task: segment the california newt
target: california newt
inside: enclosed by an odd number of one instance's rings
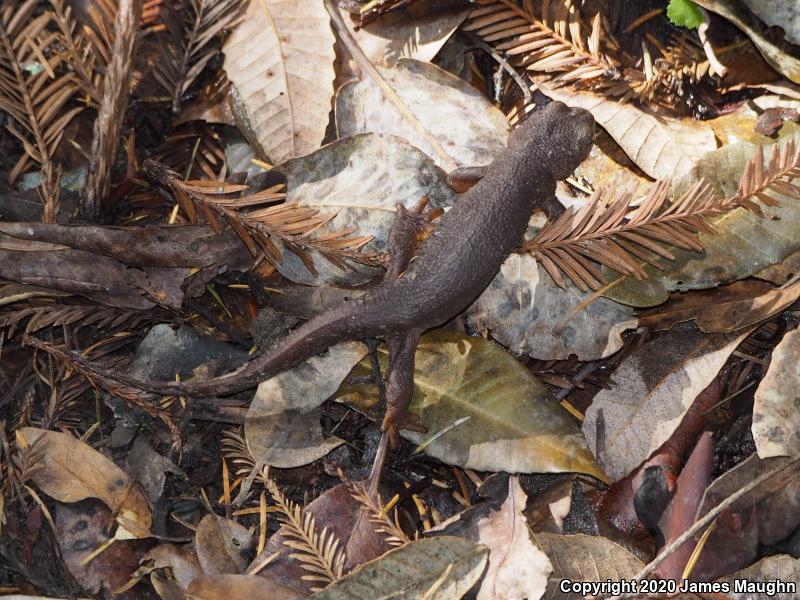
[[[415,351],[420,334],[453,318],[467,308],[491,282],[510,253],[519,246],[533,211],[553,201],[557,181],[568,177],[587,156],[592,144],[594,120],[589,112],[553,102],[531,116],[510,134],[508,145],[485,170],[485,175],[442,216],[430,236],[421,242],[412,261],[414,242],[421,227],[428,224],[421,207],[410,212],[399,204],[396,219],[389,236],[390,265],[381,284],[359,298],[305,322],[270,350],[237,370],[211,380],[180,382],[144,382],[113,374],[112,379],[155,393],[206,396],[224,395],[244,390],[342,341],[382,336],[386,338],[391,361],[386,386],[387,408],[382,428],[394,440],[406,413],[412,394]]]

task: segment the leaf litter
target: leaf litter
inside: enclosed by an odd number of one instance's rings
[[[799,532],[797,370],[800,141],[797,137],[797,8],[766,2],[691,1],[610,7],[570,0],[389,1],[334,0],[193,0],[189,2],[28,0],[0,7],[0,107],[6,127],[0,137],[0,454],[0,582],[5,592],[52,597],[280,598],[569,598],[560,583],[589,584],[656,577],[718,584],[726,598],[750,598],[771,584],[780,598],[795,597]],[[411,415],[395,448],[380,431],[393,376],[381,339],[350,341],[262,382],[253,392],[219,397],[159,396],[116,382],[118,373],[165,380],[210,379],[269,349],[297,322],[359,300],[392,267],[392,223],[424,198],[435,214],[459,208],[463,192],[505,146],[513,129],[552,99],[590,110],[598,126],[591,156],[556,191],[566,208],[534,213],[524,240],[469,308],[440,329],[423,334],[415,356]],[[436,234],[437,220],[420,217],[417,242]]]

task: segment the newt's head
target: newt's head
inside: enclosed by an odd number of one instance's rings
[[[556,180],[566,179],[588,155],[591,149],[594,130],[594,119],[588,111],[578,108],[570,108],[560,102],[551,102],[545,107],[532,115],[512,133],[508,144],[535,158],[539,166],[545,165]]]

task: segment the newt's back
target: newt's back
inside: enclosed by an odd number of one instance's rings
[[[587,156],[591,147],[594,120],[586,110],[568,108],[560,102],[554,102],[532,116],[511,134],[508,147],[494,160],[483,179],[457,200],[453,208],[440,218],[432,234],[421,245],[414,260],[401,278],[383,285],[364,299],[364,306],[374,303],[394,307],[391,315],[383,314],[387,321],[401,320],[422,329],[436,326],[463,311],[491,282],[510,253],[520,245],[529,220],[535,208],[554,196],[556,181],[568,177]]]

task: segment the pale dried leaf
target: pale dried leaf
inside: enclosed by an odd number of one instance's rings
[[[115,539],[149,538],[152,518],[150,508],[143,494],[125,472],[86,443],[69,434],[30,427],[17,428],[18,443],[30,446],[43,437],[46,441],[46,450],[32,477],[34,482],[43,492],[61,502],[72,503],[88,498],[96,498],[108,506],[117,518],[118,526]]]
[[[543,88],[544,92],[554,100],[559,100],[570,106],[583,108],[590,111],[598,124],[608,132],[639,168],[654,179],[668,179],[682,175],[689,171],[703,155],[716,148],[714,133],[710,127],[698,121],[680,120],[653,114],[629,103],[622,104],[614,100],[608,100],[595,94],[571,91],[566,88],[551,89]]]
[[[752,431],[758,454],[762,458],[792,455],[800,450],[800,397],[797,392],[800,387],[800,330],[796,329],[785,335],[773,351],[769,367],[756,391],[753,410]]]
[[[356,227],[360,235],[374,237],[363,251],[381,253],[386,251],[389,231],[394,220],[396,203],[412,208],[424,195],[430,199],[430,209],[451,206],[455,194],[446,184],[444,177],[429,157],[400,138],[373,134],[364,134],[338,140],[309,155],[289,161],[277,167],[287,175],[287,201],[296,203],[301,208],[313,208],[331,219],[314,233],[319,236],[331,231],[340,231]],[[351,285],[366,282],[381,272],[376,268],[358,264],[346,272],[315,256],[311,258],[319,276],[313,278],[300,259],[291,253],[283,252],[278,269],[284,276],[296,282],[317,285],[328,283]]]
[[[704,335],[692,325],[685,324],[674,327],[669,333],[646,344],[626,358],[614,373],[614,387],[600,391],[586,412],[583,430],[590,447],[596,449],[597,419],[601,409],[605,422],[605,445],[601,455],[603,468],[613,481],[619,480],[639,465],[671,436],[696,398],[716,376],[729,356],[748,333]]]
[[[344,10],[340,8],[345,24],[371,62],[377,66],[393,67],[401,58],[410,58],[427,62],[431,61],[465,17],[468,9],[457,7],[440,9],[432,15],[426,3],[416,3],[406,7],[401,11],[394,11],[384,15],[357,29],[355,23]]]
[[[589,297],[588,293],[579,290],[570,284],[560,289],[547,274],[540,275],[539,265],[531,255],[513,254],[504,263],[494,280],[467,311],[468,318],[475,327],[488,329],[494,339],[513,352],[526,354],[544,360],[566,359],[573,353],[581,360],[593,360],[609,356],[622,346],[622,331],[637,328],[637,321],[629,307],[601,298],[573,314],[577,307]]]
[[[323,140],[328,121],[333,93],[334,35],[322,0],[250,0],[245,17],[225,43],[223,50],[225,55],[224,68],[233,86],[234,114],[240,127],[271,162],[276,163],[315,151]]]
[[[268,380],[261,382],[245,417],[245,431],[248,447],[253,456],[265,464],[281,468],[293,468],[315,461],[343,443],[338,437],[323,436],[320,424],[320,405],[337,390],[341,382],[358,362],[366,355],[366,348],[361,342],[346,342],[331,347],[325,354],[311,358],[303,363]]]
[[[508,133],[508,123],[503,113],[471,85],[434,65],[404,58],[393,69],[384,69],[379,72],[399,96],[407,109],[417,118],[428,134],[437,140],[457,166],[488,165],[497,153],[505,147]],[[436,164],[447,170],[451,168],[420,132],[405,119],[370,78],[343,86],[336,94],[336,120],[339,137],[371,132],[394,135],[405,139],[435,160]]]
[[[586,597],[581,594],[561,591],[560,587],[561,581],[568,580],[575,582],[598,582],[630,580],[644,567],[643,563],[622,547],[602,536],[574,535],[560,535],[548,533],[537,533],[533,535],[538,546],[548,557],[554,568],[548,584],[548,590],[543,598],[562,600],[576,600]]]

